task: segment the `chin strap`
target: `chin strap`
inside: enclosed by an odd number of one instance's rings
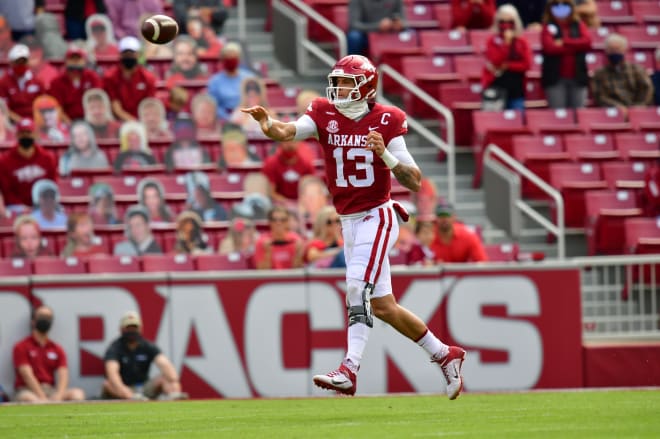
[[[343,115],[348,118],[354,120],[358,119],[365,114],[368,110],[368,104],[366,100],[352,102],[339,104],[335,104],[335,108]]]

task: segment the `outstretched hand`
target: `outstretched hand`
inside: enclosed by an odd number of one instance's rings
[[[267,111],[264,107],[258,105],[246,108],[242,108],[239,110],[250,115],[259,123],[265,123],[267,120],[269,115]]]

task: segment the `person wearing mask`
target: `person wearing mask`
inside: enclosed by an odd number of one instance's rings
[[[451,10],[452,18],[451,25],[452,29],[462,30],[469,29],[488,29],[492,24],[496,6],[495,0],[452,0],[451,5]]]
[[[144,254],[162,254],[163,252],[161,247],[155,240],[149,225],[150,218],[146,209],[140,205],[136,205],[128,208],[124,216],[125,232],[126,239],[117,243],[114,248],[113,253],[120,256],[126,255],[131,256],[140,256]]]
[[[40,95],[45,92],[45,86],[33,73],[29,68],[28,61],[30,55],[30,51],[28,47],[22,44],[16,44],[10,51],[8,56],[9,64],[9,68],[2,78],[0,78],[0,99],[5,100],[9,108],[10,119],[15,123],[19,122],[23,118],[32,117],[33,102]]]
[[[10,256],[13,258],[20,258],[30,260],[40,256],[52,256],[52,252],[44,244],[42,240],[41,231],[36,219],[29,215],[24,214],[17,217],[14,221],[13,226],[15,247]]]
[[[628,45],[627,38],[613,32],[605,39],[605,51],[607,58],[607,64],[596,71],[592,79],[592,94],[596,105],[602,107],[615,107],[627,117],[628,107],[649,105],[652,101],[653,93],[653,86],[650,78],[642,66],[625,60],[625,55]]]
[[[591,48],[591,38],[587,27],[578,16],[573,0],[552,0],[547,3],[543,18],[543,27],[541,35],[543,59],[542,72],[542,82],[549,107],[557,109],[570,108],[580,108],[585,106],[587,96],[589,79],[586,62],[586,54]]]
[[[245,68],[240,66],[242,50],[240,45],[235,42],[230,42],[225,45],[222,51],[221,56],[223,70],[210,78],[208,86],[208,93],[215,99],[217,106],[217,116],[221,121],[228,121],[234,109],[239,105],[241,98],[241,85],[244,79],[255,76],[253,72]]]
[[[60,345],[50,339],[48,335],[54,320],[53,310],[49,306],[42,305],[33,309],[31,317],[31,334],[13,346],[13,364],[15,372],[15,401],[25,403],[35,403],[69,401],[81,401],[85,399],[84,390],[77,388],[69,387],[69,375],[66,354]]]
[[[463,224],[456,221],[456,217],[452,206],[448,204],[439,204],[436,210],[436,214],[437,220],[435,237],[430,245],[430,249],[433,251],[436,263],[456,263],[483,262],[488,260],[485,250],[478,236],[471,230]]]
[[[155,97],[156,87],[156,80],[154,75],[144,67],[138,64],[138,57],[141,45],[138,39],[132,36],[121,38],[119,45],[120,56],[118,65],[108,70],[103,78],[103,86],[110,99],[113,112],[117,118],[124,121],[137,119],[138,114],[138,107],[143,98]]]
[[[55,98],[59,103],[63,111],[67,121],[71,121],[84,118],[83,97],[86,91],[95,88],[102,88],[102,83],[101,79],[95,71],[86,67],[87,59],[87,55],[83,48],[72,45],[67,49],[65,56],[65,62],[64,69],[52,80],[49,90],[49,94]]]

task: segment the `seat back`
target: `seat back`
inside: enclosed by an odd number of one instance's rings
[[[72,274],[85,274],[87,270],[85,262],[75,257],[60,258],[58,257],[44,256],[35,258],[33,262],[33,273],[36,275]]]
[[[89,273],[95,274],[100,273],[129,273],[140,272],[140,263],[138,257],[128,256],[100,255],[88,259],[87,263]]]
[[[601,168],[603,177],[607,183],[610,189],[615,189],[634,188],[643,185],[645,174],[649,165],[645,162],[612,161],[602,163]]]
[[[195,263],[196,269],[200,271],[219,270],[245,270],[250,269],[250,258],[237,252],[233,253],[227,254],[218,254],[200,255],[195,258]]]
[[[28,276],[32,274],[32,265],[30,260],[19,258],[6,258],[4,259],[0,259],[0,277],[11,276]]]
[[[159,272],[182,271],[194,271],[194,265],[193,260],[189,255],[183,254],[150,254],[142,256],[142,270],[146,272]]]
[[[490,262],[514,262],[518,260],[519,248],[518,244],[514,243],[501,243],[499,244],[488,244],[484,245],[484,249],[487,255]]]
[[[529,130],[535,133],[570,132],[579,131],[573,110],[567,109],[551,109],[528,109],[525,113],[526,125]]]
[[[468,40],[468,35],[465,31],[453,30],[428,30],[420,32],[419,38],[422,50],[426,55],[443,54],[452,54],[463,53],[467,54],[474,53],[474,51]]]

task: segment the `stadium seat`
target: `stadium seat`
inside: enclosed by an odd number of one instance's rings
[[[639,107],[629,107],[628,114],[629,121],[633,129],[640,131],[656,131],[660,132],[660,107]]]
[[[159,272],[182,271],[195,271],[193,260],[189,255],[183,254],[164,254],[162,255],[151,254],[142,256],[142,270],[145,272]]]
[[[568,134],[564,136],[564,141],[566,146],[566,150],[570,155],[572,160],[579,161],[589,161],[614,160],[620,158],[620,153],[616,148],[613,136],[610,134],[600,133],[592,134]]]
[[[576,122],[573,110],[567,109],[530,109],[525,111],[526,125],[531,132],[539,134],[544,133],[563,133],[580,132],[582,131]]]
[[[418,33],[415,31],[405,31],[398,33],[382,33],[374,32],[368,33],[370,59],[376,65],[385,63],[397,71],[401,71],[401,58],[404,56],[421,55],[423,53],[418,40]],[[383,84],[383,89],[389,93],[398,93],[402,89],[400,85],[389,77],[382,78]]]
[[[455,82],[459,80],[459,76],[454,72],[453,59],[449,56],[435,55],[437,56],[418,56],[404,57],[402,61],[401,70],[402,75],[411,80],[420,88],[436,99],[439,99],[439,89],[442,84],[448,82]],[[434,111],[421,100],[411,93],[404,89],[402,96],[406,113],[412,116],[424,116],[428,118]]]
[[[435,20],[433,8],[429,5],[423,4],[404,4],[404,15],[406,18],[407,23],[410,28],[417,29],[437,29],[437,23]]]
[[[598,51],[600,52],[591,52],[586,54],[585,59],[587,65],[588,73],[590,76],[594,74],[595,71],[606,65],[606,58],[604,52]]]
[[[518,259],[519,248],[518,244],[514,243],[502,243],[500,244],[488,244],[484,245],[484,249],[487,255],[490,262],[516,262]]]
[[[83,197],[87,197],[90,184],[90,179],[85,177],[71,177],[69,178],[62,178],[58,180],[58,187],[60,194],[60,198]]]
[[[474,82],[480,82],[485,62],[485,58],[481,55],[457,55],[454,59],[455,70],[465,81]]]
[[[492,30],[488,29],[474,29],[469,31],[469,41],[475,53],[481,54],[485,51],[488,39],[493,35]]]
[[[481,94],[482,88],[479,83],[452,83],[441,83],[438,88],[439,94],[439,101],[452,110],[454,116],[455,128],[455,143],[458,145],[474,145],[472,112],[481,108]]]
[[[137,188],[141,177],[133,175],[121,176],[112,175],[110,176],[102,175],[95,178],[94,179],[93,183],[104,183],[109,185],[113,190],[115,195],[115,199],[129,198],[133,201],[137,201]]]
[[[618,191],[607,190],[603,191],[586,191],[585,196],[586,212],[585,225],[588,251],[588,255],[608,255],[623,254],[625,249],[624,219],[640,216],[643,210],[638,207],[635,194],[631,191],[622,190]]]
[[[644,0],[636,0],[631,2],[631,10],[638,23],[660,23],[660,2],[656,1]]]
[[[453,30],[427,30],[419,32],[420,44],[423,51],[427,56],[441,54],[470,54],[474,53],[474,48],[469,44],[468,35],[465,31]]]
[[[656,25],[647,24],[647,25],[622,26],[618,28],[618,33],[627,38],[629,45],[632,49],[652,49],[654,51],[660,39],[660,28]]]
[[[550,174],[548,166],[552,163],[561,162],[570,160],[569,154],[565,151],[563,138],[558,135],[547,134],[549,135],[517,135],[513,137],[513,156],[520,162],[545,181],[548,182]],[[523,197],[537,199],[546,198],[546,194],[526,179],[522,180],[522,193]]]
[[[58,257],[42,256],[44,257],[38,257],[34,259],[33,272],[36,275],[74,274],[85,274],[87,270],[85,262],[75,257],[60,258]]]
[[[542,47],[541,42],[541,33],[539,29],[534,28],[528,29],[523,30],[523,36],[528,42],[532,51],[537,52],[541,51]]]
[[[588,163],[554,163],[550,165],[550,184],[560,191],[564,200],[565,216],[565,227],[580,228],[584,227],[585,209],[585,192],[590,190],[607,188],[607,183],[602,179],[600,167],[596,164]],[[551,208],[554,218],[556,218],[556,205]]]
[[[596,50],[603,50],[605,45],[605,40],[612,32],[609,27],[602,26],[597,28],[589,28],[589,31],[592,43],[592,48]]]
[[[449,4],[442,3],[438,4],[432,4],[433,12],[437,25],[437,28],[441,30],[447,30],[451,28],[451,8]]]
[[[656,254],[660,253],[660,221],[656,218],[631,218],[625,220],[624,226],[625,228],[625,241],[627,253],[634,254]]]
[[[644,132],[633,133],[624,132],[615,134],[616,147],[621,153],[622,157],[629,160],[635,160],[652,161],[660,158],[660,148],[659,150],[660,135],[652,132],[642,133]]]
[[[654,50],[650,49],[647,46],[646,50],[638,49],[626,52],[625,59],[630,62],[637,64],[643,68],[650,76],[655,70],[655,57]]]
[[[632,24],[636,22],[636,20],[632,13],[628,2],[619,0],[611,0],[607,1],[598,1],[598,14],[601,20],[604,25],[611,25]]]
[[[32,274],[32,265],[30,261],[25,259],[17,258],[7,258],[3,259],[0,259],[0,277],[11,276],[28,276]]]
[[[602,174],[610,189],[625,189],[634,190],[643,188],[645,175],[648,168],[648,163],[644,162],[616,161],[611,162],[605,162],[601,164]]]
[[[224,255],[218,254],[198,255],[195,259],[195,266],[198,271],[227,270],[246,270],[251,268],[249,258],[237,252]]]
[[[626,120],[626,115],[613,106],[608,108],[577,108],[576,113],[577,121],[583,131],[588,132],[630,131],[632,127]]]
[[[87,260],[89,274],[107,273],[129,273],[140,272],[140,265],[138,257],[128,256],[98,255]]]
[[[187,189],[185,179],[185,175],[181,174],[164,174],[156,177],[163,187],[167,201],[175,201],[188,199]]]

